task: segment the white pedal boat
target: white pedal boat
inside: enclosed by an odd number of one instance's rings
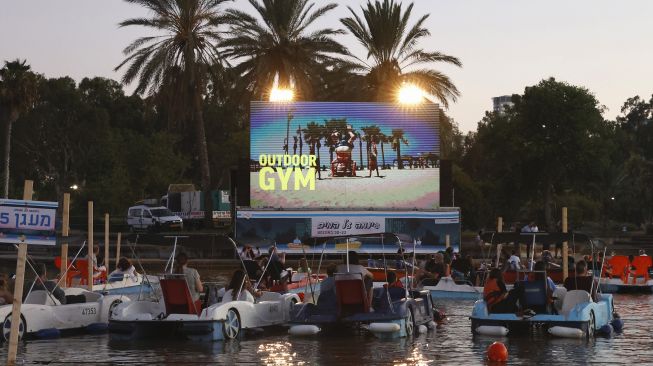
[[[106,330],[111,312],[117,305],[131,301],[126,296],[116,295],[103,295],[79,288],[72,288],[63,289],[68,299],[74,298],[80,303],[62,304],[52,295],[43,289],[30,292],[21,306],[21,322],[19,328],[19,337],[51,338],[59,336],[62,332],[76,330],[86,330],[90,332],[96,332]],[[12,304],[0,306],[0,318],[3,322],[3,339],[8,340],[10,336]]]
[[[159,280],[164,295],[162,301],[136,301],[116,307],[109,325],[110,339],[120,341],[143,339],[185,339],[195,341],[216,341],[240,337],[243,330],[257,328],[283,325],[289,321],[291,305],[301,301],[297,294],[282,294],[271,292],[264,292],[256,302],[242,301],[230,301],[224,298],[222,302],[211,305],[203,309],[197,309],[191,299],[185,278],[175,279],[168,278]]]

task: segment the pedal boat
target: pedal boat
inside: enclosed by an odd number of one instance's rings
[[[241,337],[243,330],[273,326],[279,326],[288,322],[291,305],[301,300],[297,294],[281,294],[273,292],[264,292],[256,302],[242,301],[231,301],[227,299],[200,309],[192,300],[185,277],[160,279],[160,284],[163,295],[162,301],[136,301],[115,308],[109,324],[109,333],[112,340],[121,341],[141,339],[167,339],[201,341],[217,341]]]

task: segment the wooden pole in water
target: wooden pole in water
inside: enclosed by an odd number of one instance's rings
[[[569,270],[568,265],[569,265],[568,260],[568,241],[564,241],[562,248],[562,258],[563,276],[563,280],[567,278]],[[562,207],[562,220],[561,218],[562,232],[564,233],[568,233],[568,216],[567,207]]]
[[[63,200],[63,217],[62,232],[62,236],[65,241],[69,234],[69,222],[70,200],[70,193],[64,193]],[[60,272],[61,274],[60,287],[64,288],[67,287],[66,272],[68,265],[68,242],[63,242],[61,248],[61,259]]]
[[[121,243],[121,232],[119,232],[117,236],[116,249],[116,267],[120,257]],[[109,270],[108,268],[107,270]]]
[[[104,264],[108,274],[110,271],[109,267],[110,269],[109,262],[110,264],[109,249],[109,225],[110,227],[109,221],[110,215],[107,213],[105,213],[105,228],[104,243],[105,253],[104,260]]]
[[[23,241],[19,246],[17,260],[15,286],[14,291],[14,300],[12,309],[12,313],[10,334],[7,363],[9,365],[15,365],[17,356],[17,347],[19,339],[19,328],[21,321],[21,311],[23,291],[24,285],[25,265],[27,253],[27,244]],[[32,200],[33,192],[33,181],[27,179],[24,183],[24,189],[23,200]]]
[[[87,278],[89,291],[93,291],[93,275],[94,271],[93,264],[93,240],[94,235],[93,228],[93,201],[88,201],[88,237],[87,241],[88,259],[88,274]]]
[[[502,245],[501,243],[497,244],[496,255],[496,268],[499,268],[500,264],[500,257]],[[498,217],[497,220],[497,233],[502,233],[503,221],[502,217]]]

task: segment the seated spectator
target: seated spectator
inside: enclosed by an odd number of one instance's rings
[[[517,255],[515,250],[512,250],[512,254],[507,261],[509,269],[515,271],[522,269],[521,261],[519,256]]]
[[[390,288],[404,288],[404,286],[402,282],[398,279],[396,274],[394,271],[390,271],[387,273],[387,277],[386,279],[387,283],[383,286]]]
[[[254,290],[252,284],[247,275],[243,270],[239,269],[232,274],[232,277],[226,289],[222,302],[237,301],[255,302],[255,297],[260,297],[260,291]]]
[[[568,291],[575,290],[584,290],[590,293],[593,300],[598,302],[599,297],[597,293],[597,289],[599,285],[598,279],[590,276],[588,276],[587,267],[587,263],[583,260],[576,262],[575,269],[575,277],[568,277],[564,282],[564,286]]]
[[[13,295],[9,290],[8,285],[8,281],[6,275],[2,275],[2,278],[0,278],[0,305],[13,304]]]
[[[117,264],[117,269],[112,272],[109,276],[109,281],[121,281],[127,276],[130,280],[136,281],[138,274],[135,270],[135,267],[131,263],[126,257],[121,257]]]
[[[511,291],[507,291],[503,276],[503,274],[500,269],[494,268],[490,272],[485,284],[483,292],[483,298],[487,305],[489,313],[516,313],[518,309],[517,307],[517,303],[523,292],[523,287],[516,286]]]
[[[41,264],[38,268],[39,272],[39,277],[36,278],[34,284],[32,288],[33,291],[39,290],[43,290],[47,292],[52,296],[58,300],[62,304],[66,304],[66,299],[65,292],[59,287],[55,281],[47,279],[47,272],[45,264]]]

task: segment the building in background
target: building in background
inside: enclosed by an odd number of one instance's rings
[[[512,101],[512,96],[510,95],[503,95],[505,96],[494,97],[492,98],[493,104],[493,111],[495,112],[502,113],[505,111],[505,107],[507,106],[511,107],[515,105]]]

